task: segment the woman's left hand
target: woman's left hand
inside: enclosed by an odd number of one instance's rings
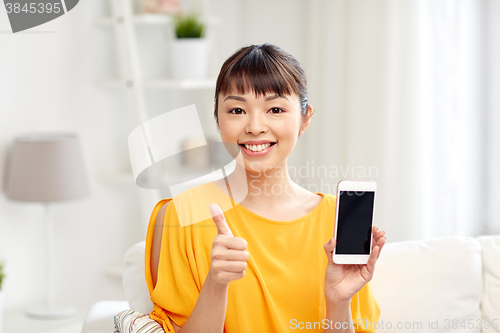
[[[367,264],[337,264],[333,262],[332,256],[336,243],[334,237],[324,245],[324,249],[328,258],[328,263],[325,274],[325,295],[326,301],[333,304],[348,303],[353,296],[368,282],[372,279],[374,272],[376,262],[385,243],[385,231],[379,231],[377,226],[373,226],[372,232],[373,236],[372,243],[372,250]]]

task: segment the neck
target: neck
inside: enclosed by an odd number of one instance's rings
[[[291,180],[288,171],[286,159],[283,162],[276,166],[265,171],[252,171],[245,168],[242,163],[236,163],[236,169],[227,178],[227,182],[229,183],[233,198],[237,202],[244,202],[249,205],[272,206],[285,201],[290,202],[306,191]]]

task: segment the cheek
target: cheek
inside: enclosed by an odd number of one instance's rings
[[[227,141],[225,142],[233,141],[232,139],[236,138],[238,134],[236,133],[238,132],[236,126],[232,126],[228,123],[222,119],[219,118],[219,128],[222,141]]]
[[[290,119],[290,121],[284,122],[278,125],[277,129],[282,137],[282,138],[286,138],[288,140],[292,141],[296,141],[300,127],[300,123],[294,119]]]

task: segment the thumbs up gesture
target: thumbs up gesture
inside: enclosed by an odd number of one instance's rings
[[[218,231],[218,235],[214,237],[211,254],[211,265],[209,271],[209,276],[216,282],[226,286],[230,282],[241,278],[245,275],[245,271],[250,254],[246,251],[247,243],[243,238],[234,237],[225,219],[223,212],[217,204],[210,204],[209,207],[213,220],[217,227]]]

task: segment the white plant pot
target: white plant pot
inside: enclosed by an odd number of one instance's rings
[[[177,79],[202,79],[207,78],[208,70],[209,46],[208,39],[204,38],[182,38],[172,40],[171,55],[171,68],[172,78]]]

